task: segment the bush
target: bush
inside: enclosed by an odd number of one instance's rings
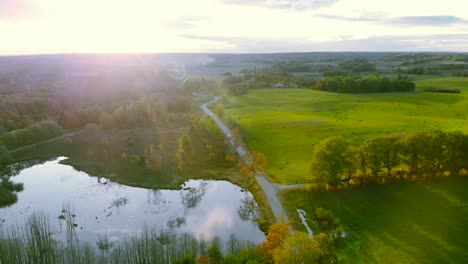
[[[443,88],[439,88],[432,87],[422,90],[425,92],[442,93],[460,93],[460,91],[459,89]]]
[[[10,153],[9,153],[8,149],[4,146],[0,144],[0,168],[8,164],[8,163],[11,159]]]

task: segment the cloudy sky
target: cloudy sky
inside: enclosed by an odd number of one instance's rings
[[[0,0],[0,54],[68,53],[73,52],[276,52],[299,51],[468,51],[468,0],[268,0]]]

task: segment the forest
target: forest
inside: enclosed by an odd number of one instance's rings
[[[369,75],[364,77],[355,76],[337,77],[328,77],[315,83],[313,89],[324,91],[340,93],[372,93],[395,92],[410,92],[415,90],[416,85],[412,82],[402,78],[392,79],[379,75]]]

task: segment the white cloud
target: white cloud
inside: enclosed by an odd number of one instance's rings
[[[227,4],[236,5],[243,5],[258,6],[268,8],[287,9],[299,11],[306,9],[317,9],[323,7],[330,6],[334,4],[340,0],[224,0],[223,2]]]

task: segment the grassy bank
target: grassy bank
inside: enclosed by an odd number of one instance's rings
[[[375,136],[390,133],[404,133],[410,131],[415,131],[435,129],[468,131],[468,124],[466,120],[468,116],[468,93],[454,94],[440,94],[416,92],[412,93],[395,93],[352,95],[330,93],[305,89],[266,89],[262,90],[251,90],[248,94],[236,97],[226,97],[224,113],[232,117],[242,128],[244,138],[250,149],[262,152],[266,155],[269,161],[269,172],[278,182],[285,183],[307,182],[313,180],[308,176],[314,145],[329,136],[342,135],[356,143]]]
[[[318,193],[314,193],[296,190],[284,192],[282,196],[284,204],[295,218],[296,222],[301,223],[296,212],[296,208],[300,208],[306,211],[310,219],[314,217],[316,208],[322,207],[330,210],[360,243],[361,247],[359,257],[352,259],[351,263],[464,263],[468,257],[467,249],[468,247],[466,222],[468,224],[468,177],[458,177],[456,178],[442,178],[418,182],[401,182],[392,184],[369,186],[352,190]],[[309,225],[315,230],[313,223],[309,221]]]

